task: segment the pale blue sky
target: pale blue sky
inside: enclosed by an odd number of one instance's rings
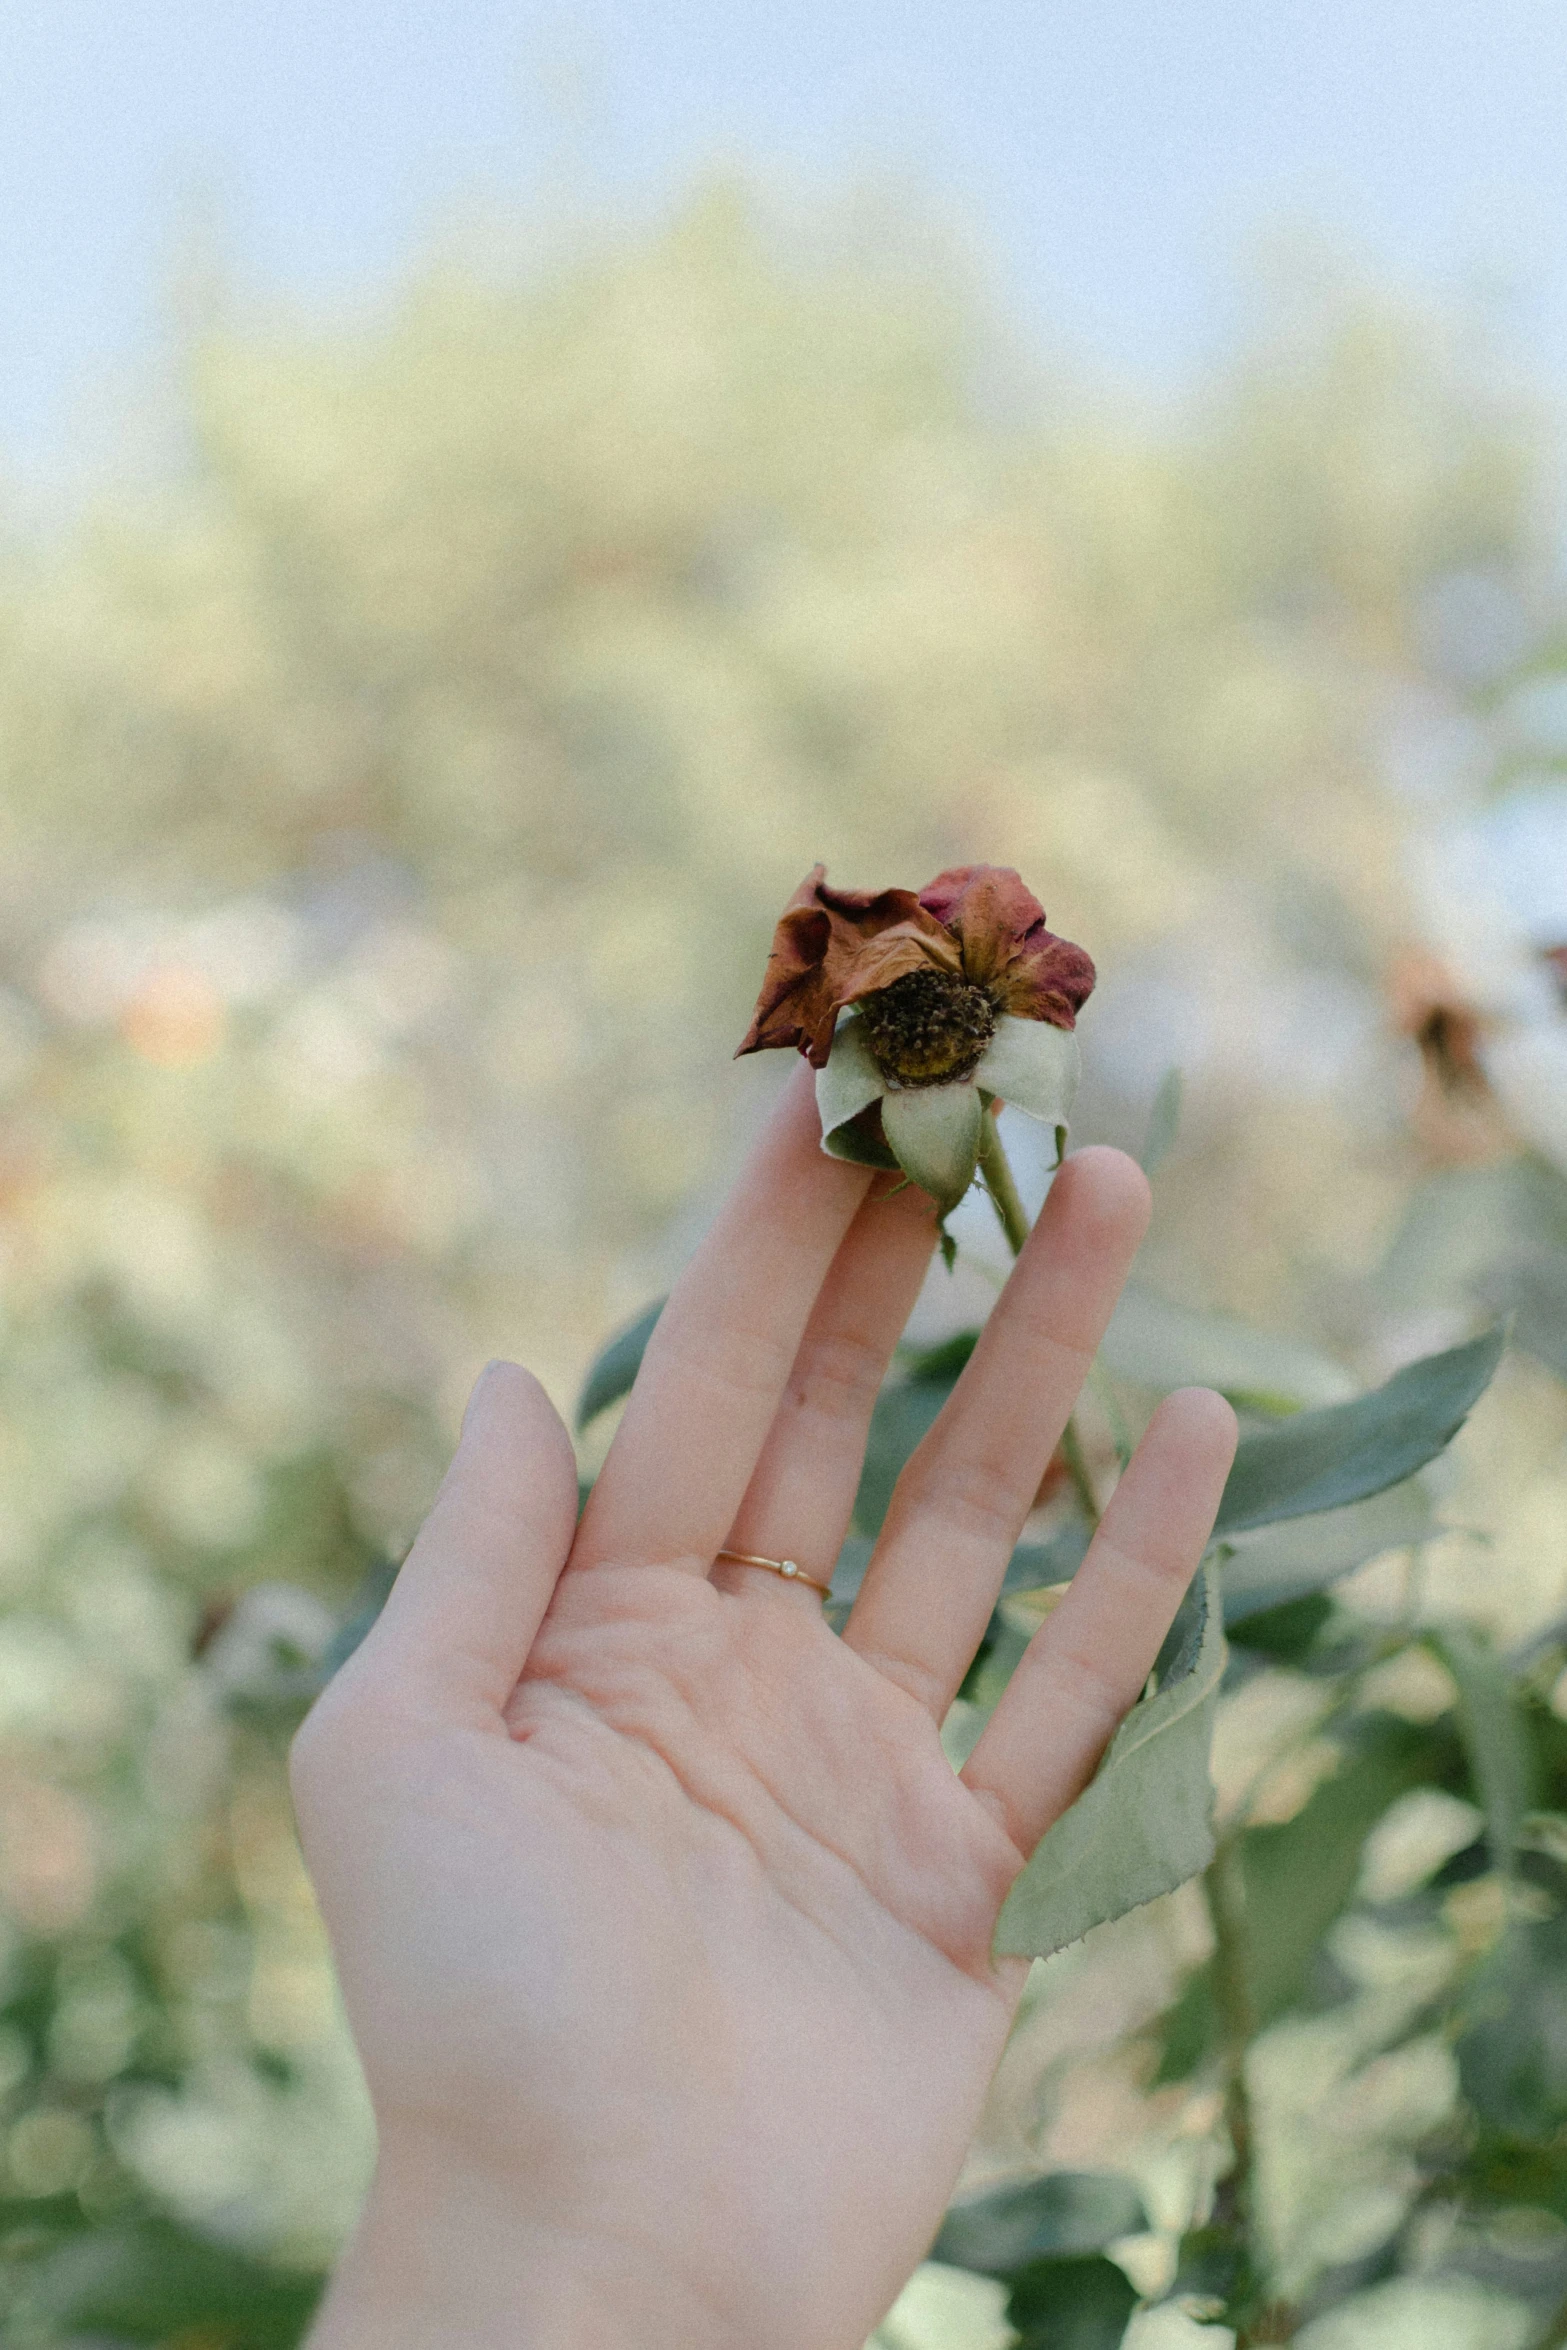
[[[1313,223],[1395,283],[1440,293],[1499,292],[1520,351],[1547,384],[1567,389],[1567,4],[1562,0],[889,0],[575,0],[570,8],[507,0],[0,0],[0,471],[50,474],[97,444],[164,329],[172,257],[193,223],[217,207],[226,257],[245,291],[329,302],[376,292],[424,237],[476,199],[536,208],[575,191],[593,208],[646,216],[713,165],[746,165],[782,193],[818,194],[867,173],[911,182],[991,259],[994,279],[1035,340],[1154,390],[1183,382],[1225,333],[1238,261],[1272,222]]]

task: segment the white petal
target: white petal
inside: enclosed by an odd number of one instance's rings
[[[964,1197],[975,1175],[982,1128],[982,1108],[977,1084],[969,1080],[959,1084],[890,1090],[882,1097],[883,1129],[894,1156],[911,1180],[931,1195],[945,1216]]]
[[[972,1078],[975,1085],[1035,1118],[1061,1127],[1066,1124],[1078,1084],[1081,1057],[1075,1035],[1048,1023],[1003,1014]]]

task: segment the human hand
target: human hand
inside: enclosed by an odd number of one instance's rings
[[[642,2350],[857,2350],[927,2248],[953,2185],[1027,1969],[989,1953],[1000,1902],[1043,1831],[1080,1790],[1145,1679],[1207,1538],[1234,1446],[1234,1416],[1218,1396],[1188,1389],[1160,1405],[1074,1582],[1033,1641],[961,1776],[945,1759],[938,1727],[984,1632],[1008,1560],[1147,1222],[1146,1181],[1120,1153],[1090,1149],[1068,1161],[950,1402],[906,1469],[843,1637],[828,1630],[817,1594],[761,1568],[712,1563],[721,1546],[792,1560],[826,1582],[849,1520],[874,1395],[925,1272],[936,1233],[929,1200],[822,1154],[808,1071],[802,1071],[665,1310],[580,1527],[570,1439],[534,1380],[493,1364],[473,1392],[457,1457],[376,1627],[319,1701],[295,1745],[298,1815],[378,2117],[381,2156],[367,2211],[313,2336],[315,2350],[638,2344]]]

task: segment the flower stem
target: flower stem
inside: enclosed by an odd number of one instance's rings
[[[1215,2015],[1224,2122],[1233,2155],[1228,2173],[1219,2181],[1209,2225],[1230,2248],[1235,2265],[1227,2294],[1229,2318],[1237,2324],[1237,2350],[1294,2339],[1294,2316],[1269,2296],[1258,2254],[1253,2113],[1246,2073],[1246,2056],[1259,2025],[1251,1990],[1241,1839],[1244,1817],[1221,1834],[1201,1884],[1215,1941],[1210,1977]]]
[[[1202,1883],[1215,1941],[1212,1981],[1218,2021],[1226,2120],[1235,2161],[1220,2202],[1231,2206],[1226,2215],[1242,2234],[1249,2230],[1253,2139],[1249,2099],[1245,2077],[1245,2056],[1256,2026],[1248,1976],[1244,1886],[1239,1841],[1234,1834],[1221,1836]]]
[[[1029,1220],[1015,1181],[993,1111],[987,1111],[983,1118],[979,1162],[984,1181],[1014,1255],[1020,1254],[1029,1233]]]
[[[1112,1383],[1098,1358],[1090,1367],[1089,1383],[1097,1396],[1109,1422],[1113,1441],[1122,1471],[1129,1465],[1134,1447],[1132,1436]]]
[[[1092,1528],[1098,1526],[1102,1514],[1083,1451],[1074,1416],[1069,1415],[1061,1436],[1059,1449],[1078,1500]]]
[[[983,1180],[1014,1255],[1020,1254],[1030,1231],[1029,1219],[1015,1181],[993,1110],[983,1115],[979,1164]],[[1091,1528],[1098,1525],[1101,1513],[1074,1419],[1069,1416],[1060,1441],[1060,1450],[1077,1497]]]

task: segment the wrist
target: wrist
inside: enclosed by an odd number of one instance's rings
[[[616,2214],[605,2212],[603,2228],[546,2222],[530,2211],[522,2183],[448,2166],[411,2166],[382,2160],[358,2226],[327,2290],[306,2350],[621,2350],[742,2350],[744,2333],[675,2276],[653,2248],[616,2229]]]

